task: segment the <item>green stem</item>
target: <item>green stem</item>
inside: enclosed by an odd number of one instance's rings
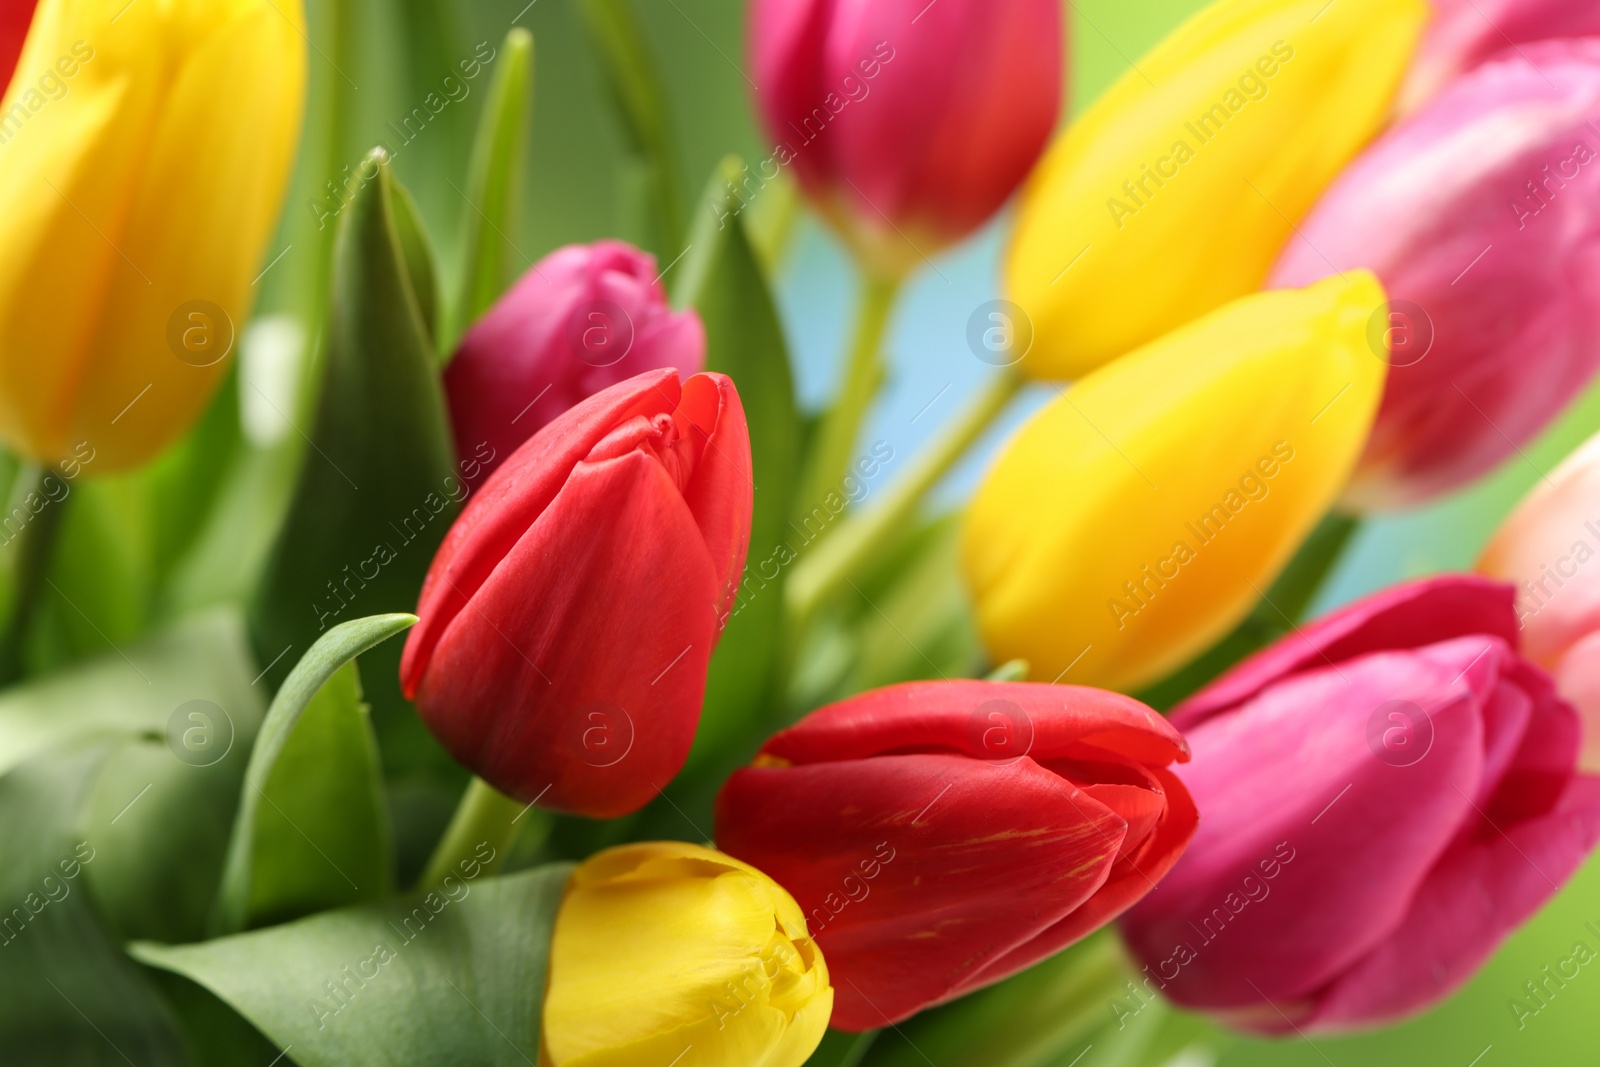
[[[469,860],[480,864],[484,873],[491,873],[500,866],[520,828],[519,819],[531,807],[504,795],[475,776],[468,786],[449,825],[425,868],[417,886],[424,888],[437,886],[462,863]],[[479,852],[486,845],[493,851],[487,859]]]
[[[20,512],[31,517],[25,525],[0,547],[0,566],[9,573],[12,586],[10,601],[0,620],[0,685],[7,685],[22,677],[23,646],[37,610],[66,505],[66,494],[58,498],[50,493],[48,480],[53,479],[57,486],[69,486],[69,480],[56,468],[27,463],[18,468],[5,512],[6,519]],[[36,512],[27,504],[30,496],[43,499],[47,502]]]
[[[795,500],[797,515],[807,514],[832,492],[840,492],[843,479],[848,472],[866,414],[884,379],[882,348],[890,314],[900,282],[868,275],[864,278],[855,327],[842,382],[833,406],[824,414],[817,429],[801,489]]]
[[[889,487],[877,504],[850,515],[795,566],[786,587],[787,605],[795,633],[799,633],[819,607],[877,558],[889,543],[900,535],[924,498],[1009,404],[1024,383],[1024,378],[1008,370],[994,376],[967,408],[945,429],[929,448],[920,453],[909,470]]]

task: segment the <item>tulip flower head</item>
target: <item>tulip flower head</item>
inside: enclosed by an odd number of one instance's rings
[[[1368,323],[1385,308],[1384,294],[1371,275],[1358,271],[1294,293],[1259,294],[1240,300],[1090,375],[1033,417],[1004,449],[969,506],[963,538],[963,564],[981,632],[995,660],[1027,659],[1037,680],[1131,688],[1156,681],[1222,637],[1246,615],[1338,494],[1365,440],[1383,383],[1384,365],[1368,346]]]
[[[189,426],[219,383],[235,333],[243,328],[298,142],[306,72],[303,16],[299,0],[219,0],[209,3],[127,3],[121,0],[41,0],[0,110],[0,279],[0,436],[16,451],[52,464],[84,442],[97,453],[96,470],[123,470],[149,458]]]
[[[597,854],[575,869],[554,926],[543,1018],[541,1063],[556,1067],[800,1067],[818,1046],[827,1027],[834,996],[823,954],[808,935],[804,917],[792,897],[762,871],[710,849],[675,841],[623,845]]]
[[[839,983],[833,1027],[855,1031],[887,1026],[932,1005],[992,984],[1060,950],[1109,921],[1142,896],[1178,858],[1194,829],[1197,813],[1168,766],[1188,758],[1184,741],[1166,721],[1131,697],[1071,686],[959,681],[911,683],[865,693],[820,710],[767,741],[751,766],[733,773],[717,798],[715,834],[719,846],[768,872],[798,899]]]
[[[604,388],[648,370],[672,368],[687,376],[703,369],[705,358],[705,333],[696,311],[672,312],[653,257],[619,241],[605,240],[589,245],[572,245],[554,251],[528,270],[465,334],[444,375],[458,454],[479,459],[484,478],[532,434],[578,402]]]
[[[1346,499],[1363,510],[1410,506],[1465,484],[1512,455],[1572,399],[1600,365],[1600,122],[1600,40],[1532,44],[1478,67],[1378,141],[1340,177],[1288,245],[1270,280],[1273,286],[1297,286],[1356,267],[1374,270],[1391,296],[1392,368],[1372,436]]]
[[[1400,96],[1399,109],[1406,114],[1427,102],[1456,77],[1492,57],[1536,41],[1600,35],[1600,5],[1574,0],[1432,0],[1435,14],[1421,43]]]
[[[1302,629],[1240,665],[1172,713],[1193,747],[1194,760],[1178,772],[1205,816],[1188,852],[1161,884],[1121,920],[1124,937],[1156,987],[1178,1002],[1251,1030],[1320,1032],[1380,1025],[1420,1011],[1454,990],[1579,867],[1600,837],[1600,778],[1576,772],[1580,729],[1574,708],[1558,696],[1549,676],[1519,653],[1512,587],[1473,576],[1444,576],[1386,590]]]
[[[469,501],[443,542],[427,575],[401,664],[402,687],[429,727],[457,759],[502,792],[526,801],[594,817],[618,817],[645,805],[683,765],[698,722],[708,661],[737,590],[749,540],[752,500],[750,447],[743,409],[729,378],[701,373],[681,382],[673,370],[656,370],[605,389],[565,412],[522,445]]]
[[[1058,138],[1024,190],[1004,268],[1008,294],[1031,318],[1035,340],[1021,368],[1036,376],[1072,380],[1212,310],[1258,289],[1293,226],[1348,160],[1380,129],[1428,9],[1419,0],[1219,0],[1183,24],[1129,70]]]
[[[996,212],[1034,165],[1056,121],[1061,93],[1063,31],[1058,0],[944,0],[931,6],[923,0],[754,0],[749,28],[757,101],[776,146],[760,175],[792,165],[808,195],[873,273],[898,278],[936,251],[966,236]]]
[[[1480,573],[1516,584],[1518,591],[1517,615],[1527,655],[1554,673],[1559,691],[1579,709],[1585,728],[1583,767],[1600,774],[1600,561],[1600,440],[1599,434],[1574,453],[1531,491],[1495,534],[1476,566]]]

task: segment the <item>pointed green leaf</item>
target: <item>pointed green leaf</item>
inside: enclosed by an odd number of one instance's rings
[[[434,251],[411,193],[401,184],[394,182],[391,189],[392,197],[391,205],[396,236],[403,256],[407,275],[428,339],[436,339],[438,334],[439,294]]]
[[[497,300],[512,279],[516,263],[511,234],[516,232],[521,203],[523,166],[533,99],[534,39],[527,30],[514,26],[504,40],[476,132],[465,187],[463,263],[452,308],[450,327],[440,341],[441,358],[447,363],[463,331]]]
[[[550,936],[570,868],[558,864],[504,877],[462,878],[434,893],[318,915],[292,923],[189,946],[136,943],[129,951],[143,962],[181,974],[206,987],[241,1013],[305,1067],[481,1067],[524,1067],[539,1060],[541,1014]]]
[[[213,928],[222,933],[242,929],[248,918],[250,903],[255,897],[253,874],[260,809],[264,800],[275,769],[288,746],[302,716],[324,685],[342,668],[358,656],[417,622],[414,615],[392,614],[359,619],[340,624],[323,636],[296,664],[273,701],[250,756],[216,904]],[[359,784],[369,782],[370,766],[332,767],[333,774],[351,774]]]

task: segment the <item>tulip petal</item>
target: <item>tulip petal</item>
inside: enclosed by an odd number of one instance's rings
[[[699,531],[673,480],[655,459],[638,450],[614,459],[578,465],[558,494],[462,608],[443,627],[415,690],[418,708],[431,729],[453,754],[504,792],[557,809],[611,818],[640,808],[680,769],[693,737],[716,629],[717,579]],[[510,462],[486,487],[517,472]],[[511,693],[520,694],[521,707],[504,706]]]
[[[1213,716],[1249,701],[1276,681],[1317,665],[1336,665],[1371,651],[1409,649],[1453,638],[1476,634],[1498,637],[1513,647],[1518,643],[1518,629],[1513,603],[1514,591],[1506,584],[1470,575],[1450,574],[1395,586],[1295,629],[1294,633],[1242,662],[1200,693],[1174,708],[1171,717],[1180,729],[1190,730]]]
[[[1536,41],[1558,38],[1578,38],[1600,35],[1600,6],[1569,0],[1431,0],[1436,12],[1412,65],[1397,106],[1403,115],[1422,105],[1463,72],[1504,51]]]
[[[741,402],[732,380],[719,373],[698,374],[685,381],[680,408],[702,447],[698,463],[684,496],[704,538],[717,577],[720,596],[714,608],[719,628],[736,596],[747,553],[754,499],[753,466],[746,420]]]
[[[848,1030],[871,1029],[899,1021],[956,990],[993,959],[1041,932],[1087,900],[1105,882],[1127,829],[1121,817],[1026,757],[1011,763],[988,763],[957,755],[919,754],[788,767],[753,767],[734,772],[717,800],[718,844],[770,874],[798,900],[825,955],[838,993],[832,1026]]]
[[[1600,774],[1600,631],[1574,644],[1557,667],[1557,681],[1561,694],[1576,706],[1581,716],[1583,743],[1580,767],[1585,773]]]
[[[9,84],[25,40],[34,12],[35,0],[17,0],[8,4],[0,12],[0,83]]]

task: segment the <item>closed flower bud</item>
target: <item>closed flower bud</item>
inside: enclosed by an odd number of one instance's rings
[[[0,111],[0,283],[0,435],[11,448],[44,463],[57,462],[83,442],[94,448],[97,472],[123,470],[145,461],[187,429],[220,382],[236,332],[243,330],[298,142],[306,74],[303,15],[299,0],[221,0],[211,3],[128,3],[124,0],[41,0]]]
[[[801,1067],[819,1045],[827,1027],[833,999],[828,967],[791,895],[761,871],[708,848],[676,842],[647,842],[621,846],[599,853],[575,869],[555,922],[543,1014],[541,1064],[554,1067]]]
[[[529,269],[465,334],[444,375],[458,454],[465,461],[477,461],[472,483],[481,480],[537,430],[589,395],[647,370],[673,368],[688,376],[703,369],[706,336],[696,311],[672,312],[653,257],[617,240],[559,248]]]
[[[756,183],[791,165],[811,199],[875,274],[897,278],[941,248],[969,234],[996,212],[1034,165],[1055,123],[1061,92],[1063,31],[1058,0],[940,0],[754,0],[750,38],[757,102],[775,146]]]
[[[1382,126],[1427,10],[1420,0],[1218,0],[1183,25],[1140,60],[1058,138],[1024,191],[1005,265],[1007,292],[1031,317],[1035,339],[1022,368],[1039,377],[1073,379],[1259,287],[1293,227],[1339,170]]]
[[[1542,481],[1538,483],[1496,533],[1477,564],[1478,572],[1516,584],[1518,595],[1517,614],[1527,655],[1554,673],[1560,693],[1578,708],[1584,723],[1584,769],[1600,773],[1600,560],[1600,438],[1597,434]]]
[[[982,634],[995,660],[1026,659],[1036,681],[1063,680],[1124,690],[1156,681],[1222,637],[1246,615],[1338,494],[1365,440],[1382,386],[1384,363],[1368,345],[1368,322],[1384,309],[1384,294],[1370,274],[1357,271],[1298,292],[1257,294],[1235,302],[1093,373],[1033,417],[1005,448],[971,501],[963,537],[963,562]]]
[[[1600,365],[1600,136],[1600,40],[1543,42],[1480,66],[1378,141],[1342,175],[1288,244],[1270,284],[1300,286],[1338,271],[1367,267],[1380,277],[1393,302],[1389,324],[1393,364],[1374,431],[1346,498],[1356,508],[1375,509],[1408,506],[1465,484],[1512,455],[1572,399]]]
[[[1177,859],[1196,826],[1194,807],[1168,767],[1188,757],[1184,741],[1165,720],[1134,699],[1083,687],[961,681],[911,683],[869,692],[819,710],[766,742],[751,767],[733,773],[716,801],[716,835],[719,846],[768,872],[797,898],[838,982],[834,1027],[854,1031],[885,1027],[932,1005],[992,984],[1049,956],[1108,922],[1145,894]]]
[[[1242,664],[1172,713],[1194,748],[1194,760],[1178,772],[1205,816],[1190,848],[1166,879],[1121,921],[1125,939],[1168,997],[1244,1028],[1281,1033],[1335,1031],[1386,1023],[1420,1011],[1456,989],[1574,873],[1600,837],[1600,779],[1577,773],[1578,717],[1539,668],[1518,654],[1512,587],[1477,577],[1446,576],[1386,590],[1302,629]]]
[[[1435,14],[1420,45],[1400,97],[1400,110],[1410,112],[1434,96],[1451,80],[1490,57],[1536,41],[1554,38],[1577,38],[1600,34],[1600,5],[1570,0],[1432,0]]]
[[[642,807],[682,767],[698,722],[708,662],[737,589],[748,545],[752,503],[751,455],[743,408],[729,378],[701,373],[680,383],[676,371],[657,369],[605,389],[565,412],[522,445],[470,500],[444,540],[429,570],[401,663],[401,684],[431,730],[458,760],[502,792],[525,801],[593,817],[617,817]]]

